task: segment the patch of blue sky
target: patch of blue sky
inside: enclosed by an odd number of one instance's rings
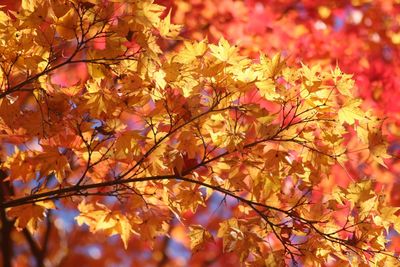
[[[226,200],[231,197],[228,197],[224,199],[224,195],[220,193],[216,192],[214,192],[208,201],[207,210],[203,212],[199,212],[196,214],[195,223],[203,225],[207,225],[210,220],[210,218],[215,217],[217,217],[223,219],[227,219],[232,217],[232,213],[231,210],[230,210],[234,202]],[[205,194],[205,190],[200,193]],[[238,203],[235,200],[234,203]]]
[[[67,209],[63,207],[58,209],[52,210],[52,214],[56,217],[54,221],[55,221],[57,227],[62,227],[66,232],[70,232],[76,227],[77,227],[75,219],[75,217],[79,215],[79,211],[71,209]],[[59,203],[60,202],[56,203],[59,204]],[[59,206],[61,205],[56,205]]]
[[[342,30],[345,24],[345,18],[344,18],[340,16],[334,16],[334,20],[333,27],[334,31],[338,32],[338,31]]]
[[[188,260],[189,260],[191,256],[191,252],[182,244],[178,242],[173,239],[170,239],[168,244],[167,253],[171,258],[181,258],[187,261]]]

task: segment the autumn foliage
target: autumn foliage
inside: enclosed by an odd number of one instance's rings
[[[400,108],[396,99],[387,95],[388,91],[398,95],[397,64],[389,65],[399,58],[400,29],[398,17],[381,22],[375,10],[387,15],[399,9],[396,2],[342,1],[322,1],[318,5],[311,1],[210,1],[154,1],[24,0],[17,4],[6,6],[0,12],[0,99],[1,159],[0,182],[1,255],[3,266],[130,266],[337,266],[341,265],[368,266],[398,266],[396,238],[400,231],[394,176],[399,170],[396,158],[398,117],[386,113]],[[377,42],[375,28],[384,25],[377,33],[385,42]],[[348,37],[348,44],[338,41]]]

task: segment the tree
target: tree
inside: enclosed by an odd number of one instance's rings
[[[151,0],[135,1],[43,1],[22,1],[19,11],[0,12],[1,67],[0,118],[2,135],[1,192],[1,241],[3,265],[50,265],[69,266],[79,257],[80,263],[103,265],[135,263],[162,266],[168,264],[183,265],[179,256],[187,247],[194,254],[190,261],[192,266],[226,262],[237,265],[241,262],[253,266],[292,264],[319,265],[339,264],[398,263],[394,253],[388,249],[386,237],[391,230],[400,231],[397,210],[375,186],[374,180],[367,177],[354,181],[347,186],[328,188],[321,186],[330,176],[331,166],[346,164],[348,153],[346,135],[355,132],[371,160],[385,166],[386,144],[381,131],[382,120],[360,107],[362,101],[353,95],[354,80],[337,66],[291,64],[279,53],[269,56],[261,53],[257,60],[241,55],[238,47],[222,38],[214,44],[205,39],[196,41],[179,36],[182,26],[171,23],[171,14]],[[130,256],[120,257],[114,239],[105,239],[118,234]],[[183,246],[175,258],[165,251],[178,239]],[[70,224],[69,217],[73,217],[77,223]],[[147,255],[150,245],[155,249]]]
[[[250,0],[243,1],[221,0],[216,5],[214,1],[160,1],[172,7],[174,21],[186,25],[183,33],[186,37],[200,39],[206,36],[213,41],[223,36],[232,42],[240,42],[241,54],[254,56],[260,50],[271,54],[279,51],[288,56],[289,61],[299,63],[318,64],[327,67],[338,64],[344,72],[353,74],[355,82],[355,94],[363,98],[363,107],[371,107],[385,119],[382,127],[390,142],[389,150],[393,157],[385,163],[388,168],[384,168],[379,164],[365,161],[368,155],[363,148],[357,145],[357,136],[351,135],[353,141],[349,141],[348,150],[352,151],[346,164],[342,166],[334,166],[333,179],[324,182],[324,186],[330,188],[334,183],[347,186],[345,177],[351,176],[355,180],[359,177],[373,177],[382,193],[387,194],[389,202],[396,206],[400,206],[398,190],[400,184],[399,177],[399,112],[399,81],[398,77],[400,72],[399,23],[397,16],[400,6],[398,1],[357,1],[353,0],[339,1],[276,1],[270,0],[266,1]],[[399,252],[400,235],[393,235],[391,246]]]
[[[390,197],[390,202],[397,207],[400,203],[397,192],[399,169],[399,128],[399,82],[397,78],[400,72],[399,23],[397,17],[400,6],[398,1],[358,1],[354,0],[338,1],[278,1],[270,0],[266,1],[250,0],[243,1],[223,0],[216,5],[214,0],[204,1],[164,1],[162,3],[173,7],[173,17],[175,21],[185,25],[184,35],[189,38],[203,39],[206,35],[211,42],[223,36],[232,42],[240,42],[241,54],[253,56],[260,50],[270,53],[281,52],[288,56],[288,60],[296,63],[303,62],[320,65],[327,67],[338,64],[344,72],[354,74],[356,95],[364,99],[363,106],[371,107],[385,119],[383,127],[390,141],[390,151],[394,156],[392,160],[386,162],[388,169],[384,169],[377,164],[363,164],[361,168],[359,163],[364,162],[367,155],[360,153],[351,153],[351,159],[346,164],[346,169],[353,177],[374,176]],[[343,167],[335,167],[338,177],[337,182],[342,181]],[[353,151],[363,151],[361,147],[354,146]]]

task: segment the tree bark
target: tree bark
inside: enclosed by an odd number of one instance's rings
[[[31,250],[32,254],[35,259],[36,265],[38,267],[44,267],[43,258],[43,254],[40,248],[37,244],[30,232],[25,228],[23,231],[23,234],[28,243]]]
[[[5,208],[1,208],[0,211],[1,230],[0,241],[2,257],[3,267],[12,267],[13,250],[13,246],[11,236],[11,232],[13,228],[12,221],[8,220]],[[0,202],[2,203],[5,201],[5,197],[10,194],[10,187],[9,183],[4,181],[7,176],[4,171],[0,170]]]

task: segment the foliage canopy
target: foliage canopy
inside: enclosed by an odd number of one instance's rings
[[[330,179],[331,166],[346,164],[348,152],[346,136],[354,132],[371,160],[385,166],[387,144],[381,133],[382,121],[371,112],[360,109],[361,100],[354,96],[354,83],[352,75],[343,73],[338,66],[302,65],[289,64],[281,54],[267,55],[261,53],[257,59],[242,56],[238,47],[221,38],[217,43],[189,40],[180,36],[182,26],[171,23],[171,13],[165,13],[165,8],[150,0],[132,1],[67,1],[38,0],[22,2],[20,12],[0,12],[0,120],[2,151],[1,174],[1,240],[4,266],[11,266],[11,256],[20,253],[14,248],[26,246],[38,265],[56,265],[61,263],[59,254],[47,254],[46,249],[57,251],[63,250],[52,243],[61,237],[51,233],[52,227],[60,228],[63,211],[76,210],[76,224],[87,226],[90,232],[110,236],[118,233],[126,250],[133,247],[131,240],[140,240],[148,245],[156,245],[158,236],[170,236],[174,224],[182,225],[190,241],[188,245],[193,252],[205,250],[214,242],[222,241],[223,253],[233,253],[238,261],[253,266],[271,266],[298,262],[310,266],[346,263],[364,265],[371,261],[379,266],[389,262],[398,263],[393,253],[388,250],[386,237],[391,229],[400,232],[397,208],[390,206],[384,194],[376,191],[374,180],[367,177],[352,182],[346,187],[321,188],[321,182]],[[218,209],[229,209],[231,214],[226,218],[215,216],[208,210],[209,221],[191,218],[214,203],[220,201]],[[14,259],[14,263],[24,260],[22,256]],[[58,212],[59,218],[55,221],[52,214]]]

